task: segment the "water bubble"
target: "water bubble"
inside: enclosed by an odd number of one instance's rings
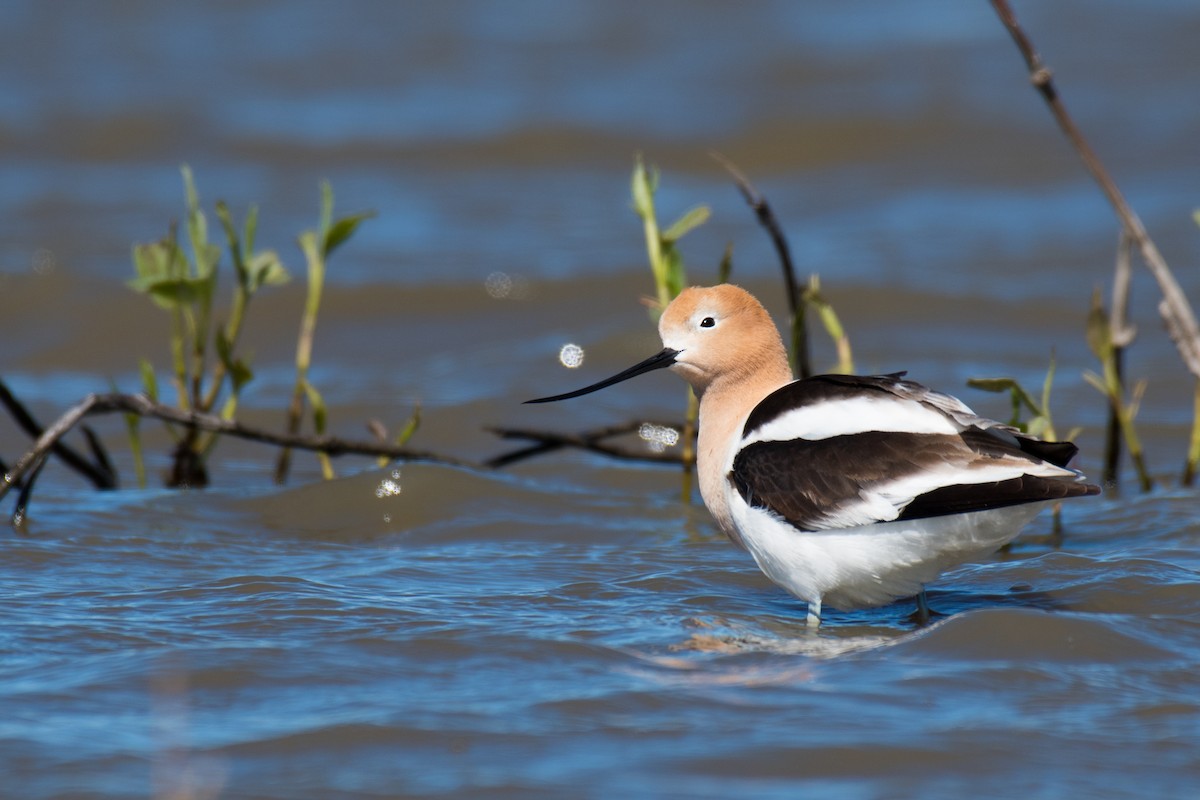
[[[560,350],[559,357],[560,362],[565,366],[573,369],[581,366],[584,360],[584,351],[582,347],[569,343],[562,346]]]
[[[507,273],[499,271],[494,271],[487,276],[484,283],[485,289],[489,296],[495,299],[500,299],[509,297],[512,292],[514,284],[513,279]]]
[[[401,486],[398,480],[388,479],[384,479],[375,490],[375,494],[377,498],[384,498],[399,495],[402,490]],[[399,479],[399,471],[393,471],[393,478]]]
[[[35,274],[42,275],[46,275],[52,273],[55,269],[57,265],[57,261],[54,252],[47,248],[39,248],[33,254],[31,262],[32,269]]]
[[[666,448],[675,446],[679,440],[679,433],[676,429],[666,426],[658,425],[651,423],[644,423],[639,427],[638,436],[645,441],[652,452],[659,453],[663,452]]]

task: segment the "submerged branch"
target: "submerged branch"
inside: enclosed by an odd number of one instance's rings
[[[96,460],[93,463],[70,447],[59,442],[57,436],[53,442],[50,451],[72,469],[87,478],[97,489],[113,489],[117,484],[116,474],[98,440],[88,429],[83,429]],[[4,382],[0,380],[0,401],[8,410],[10,414],[19,427],[36,440],[42,437],[45,431],[28,410],[12,393]]]
[[[545,453],[565,448],[574,448],[597,453],[624,460],[666,464],[687,464],[683,456],[676,453],[636,451],[608,444],[604,440],[638,431],[644,422],[629,422],[618,425],[572,434],[538,430],[488,427],[490,432],[505,439],[522,439],[530,441],[534,444],[505,453],[488,460],[484,465],[493,468],[498,468]],[[677,424],[664,427],[679,428]]]
[[[193,430],[201,430],[271,445],[322,452],[332,456],[351,454],[370,456],[380,456],[407,461],[436,463],[453,466],[478,467],[473,463],[425,451],[414,450],[376,441],[354,441],[331,436],[313,436],[278,433],[248,426],[235,420],[227,420],[215,415],[184,410],[155,402],[145,395],[111,394],[91,394],[64,414],[39,436],[33,448],[6,472],[0,486],[0,499],[17,484],[49,453],[56,453],[59,440],[86,416],[118,412],[156,418],[181,425]]]

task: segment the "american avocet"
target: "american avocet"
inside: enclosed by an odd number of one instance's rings
[[[665,349],[617,375],[575,391],[527,402],[549,402],[580,396],[659,368],[670,368],[690,383],[700,401],[697,464],[702,499],[724,534],[751,554],[767,578],[808,603],[808,624],[818,626],[823,604],[844,610],[884,605],[905,597],[917,597],[919,613],[927,617],[923,586],[951,567],[988,555],[1011,540],[1047,504],[1065,498],[1100,492],[1067,464],[1078,450],[1071,442],[1046,442],[976,414],[956,398],[903,379],[903,373],[873,376],[825,375],[794,381],[778,331],[763,306],[747,291],[731,285],[685,289],[663,312],[658,329]]]

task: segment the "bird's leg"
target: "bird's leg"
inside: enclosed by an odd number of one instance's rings
[[[916,610],[910,617],[919,627],[923,627],[929,624],[932,614],[929,607],[925,590],[923,587],[916,597]]]
[[[807,626],[814,629],[819,628],[821,621],[821,615],[822,605],[820,599],[807,601]]]

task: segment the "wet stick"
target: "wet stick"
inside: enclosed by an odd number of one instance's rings
[[[1119,238],[1114,271],[1108,332],[1111,364],[1114,382],[1118,392],[1123,393],[1124,377],[1124,357],[1126,349],[1136,337],[1136,329],[1128,323],[1128,309],[1131,280],[1131,239],[1123,230]],[[1103,480],[1105,484],[1115,487],[1118,483],[1123,425],[1116,405],[1110,402],[1108,422],[1106,428]]]
[[[837,363],[832,371],[845,374],[854,373],[852,349],[847,335],[833,307],[821,293],[819,274],[810,274],[807,285],[802,288],[797,280],[789,246],[785,235],[767,200],[729,158],[710,150],[710,155],[728,171],[764,229],[768,232],[780,260],[790,312],[789,362],[795,375],[800,378],[810,377],[812,373],[809,339],[807,329],[807,314],[810,308],[814,311],[834,344],[837,354]]]
[[[1134,423],[1140,398],[1145,388],[1145,381],[1138,382],[1134,387],[1131,399],[1127,401],[1117,359],[1117,350],[1110,324],[1110,317],[1105,312],[1099,290],[1093,293],[1092,309],[1088,317],[1087,332],[1088,344],[1101,364],[1101,373],[1085,372],[1083,377],[1107,398],[1109,407],[1128,449],[1131,460],[1137,472],[1140,488],[1145,492],[1153,487],[1145,462],[1143,450]]]
[[[8,470],[0,481],[0,500],[14,487],[22,485],[24,479],[48,453],[57,452],[62,437],[72,430],[87,416],[114,413],[123,413],[154,418],[190,429],[215,433],[274,446],[300,449],[324,453],[331,457],[353,454],[374,457],[383,456],[400,461],[432,463],[468,468],[478,468],[478,464],[461,459],[376,441],[359,441],[324,435],[320,436],[281,433],[251,426],[212,414],[181,410],[176,407],[155,402],[143,394],[108,393],[104,394],[90,394],[62,415],[39,436],[33,447]]]
[[[1140,253],[1144,263],[1157,282],[1162,296],[1158,310],[1185,366],[1196,378],[1200,380],[1200,329],[1191,305],[1140,219],[1127,202],[1109,173],[1065,108],[1053,79],[1052,72],[1044,65],[1025,32],[1019,24],[1007,0],[991,0],[993,7],[1025,60],[1032,84],[1044,99],[1060,128],[1108,199],[1124,230]]]
[[[766,199],[732,161],[716,151],[710,151],[710,156],[724,167],[734,180],[745,201],[754,212],[761,225],[768,233],[777,252],[783,274],[790,315],[789,361],[797,377],[804,378],[812,374],[810,351],[807,333],[805,296],[797,279],[789,245],[774,213]]]

